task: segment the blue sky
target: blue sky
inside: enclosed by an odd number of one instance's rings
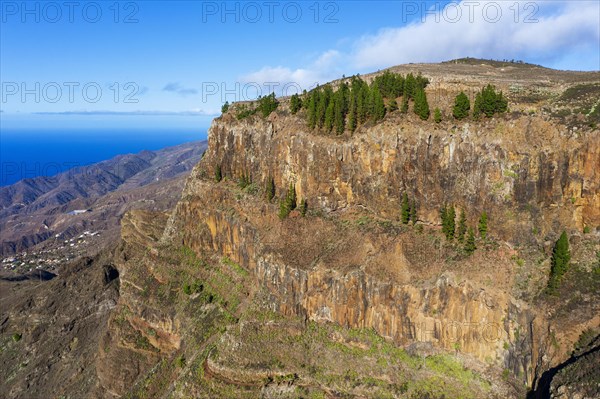
[[[0,67],[2,86],[0,123],[2,128],[33,127],[206,127],[225,99],[232,101],[250,99],[270,87],[307,89],[345,74],[364,73],[402,63],[417,62],[435,62],[467,56],[500,59],[520,59],[553,68],[579,70],[600,70],[600,1],[479,1],[463,2],[433,1],[380,1],[296,2],[290,1],[224,2],[99,1],[95,2],[28,2],[0,1]]]

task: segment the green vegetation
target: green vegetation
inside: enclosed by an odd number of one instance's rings
[[[298,207],[299,213],[300,211],[301,216],[305,217],[308,209],[308,203],[306,199],[304,199],[300,201],[300,205]]]
[[[403,95],[404,87],[404,82],[405,80],[403,76],[398,74],[387,71],[382,74],[376,77],[373,81],[372,86],[377,88],[380,92],[383,97],[388,98],[392,98],[394,99]]]
[[[484,397],[491,387],[479,375],[467,369],[451,355],[439,354],[428,356],[411,355],[394,343],[381,337],[372,329],[362,328],[345,328],[332,323],[305,322],[296,317],[285,317],[267,310],[252,307],[241,317],[239,325],[228,329],[228,339],[222,340],[210,355],[211,361],[217,364],[224,364],[231,369],[242,368],[252,371],[267,368],[274,371],[271,375],[255,382],[258,387],[274,383],[292,383],[298,380],[295,393],[290,397],[320,398],[325,397],[318,387],[335,387],[338,397],[409,398],[466,398]],[[215,393],[215,397],[225,397]]]
[[[416,91],[414,99],[414,113],[418,115],[422,120],[427,120],[430,115],[430,111],[426,95],[425,90],[419,87]]]
[[[401,113],[405,114],[407,113],[409,108],[409,104],[408,97],[403,97],[402,107],[401,109]]]
[[[275,196],[276,192],[274,178],[270,175],[267,180],[267,182],[265,190],[265,194],[266,200],[270,202]]]
[[[184,283],[183,288],[183,292],[187,295],[191,295],[193,294],[202,292],[204,288],[200,281],[195,281],[192,283]]]
[[[240,176],[238,180],[238,187],[243,190],[244,189],[252,184],[252,180],[250,174],[245,172],[243,172]]]
[[[175,366],[179,368],[181,368],[185,367],[186,363],[186,359],[184,355],[182,354],[175,359]]]
[[[271,113],[277,109],[279,102],[276,100],[275,93],[269,95],[264,97],[259,97],[258,102],[259,103],[257,107],[258,112],[260,112],[261,116],[264,118],[268,117]]]
[[[215,180],[216,182],[220,182],[222,179],[222,174],[221,165],[217,164],[215,168]]]
[[[415,200],[409,201],[408,193],[404,192],[402,196],[401,204],[400,219],[403,224],[407,224],[412,221],[413,225],[417,223],[418,216],[417,215],[417,205]]]
[[[470,103],[469,99],[465,93],[461,92],[455,99],[455,103],[453,109],[453,115],[455,119],[461,120],[469,116],[470,108]]]
[[[476,96],[474,108],[473,112],[473,116],[475,119],[479,118],[482,114],[488,117],[492,117],[494,114],[507,112],[508,108],[508,102],[504,97],[502,91],[496,92],[495,86],[488,85],[480,91]]]
[[[387,71],[374,79],[370,86],[358,76],[351,77],[350,81],[340,84],[335,92],[330,84],[317,88],[306,94],[301,102],[306,111],[306,119],[309,128],[331,133],[342,134],[347,130],[353,132],[361,125],[370,121],[377,122],[383,119],[387,112],[392,112],[398,109],[396,98],[404,96],[403,109],[408,109],[408,100],[414,98],[420,115],[430,114],[424,96],[424,89],[430,81],[420,75],[416,77],[411,74],[406,79],[401,75]],[[295,109],[298,105],[298,100],[293,99]],[[418,95],[419,99],[418,105],[416,99]],[[388,107],[386,108],[386,100],[388,100]]]
[[[297,205],[297,201],[295,189],[294,184],[290,182],[290,185],[284,200],[280,201],[280,208],[278,216],[282,219],[284,219],[288,216],[291,211],[295,209]]]
[[[257,110],[254,106],[252,102],[251,105],[249,106],[245,105],[247,104],[242,104],[237,107],[236,108],[236,117],[238,120],[242,120],[246,118],[255,114]]]
[[[404,193],[402,198],[401,209],[401,219],[403,224],[408,224],[410,219],[410,206],[407,193]]]
[[[485,211],[481,214],[478,226],[479,233],[481,238],[485,240],[487,236],[488,226],[488,217],[486,212]]]
[[[241,104],[236,107],[236,117],[238,120],[242,120],[258,113],[264,118],[268,117],[271,113],[277,109],[279,105],[279,103],[275,96],[275,93],[271,93],[270,95],[258,98],[257,102],[259,103],[256,107],[252,101],[249,105],[245,104]]]
[[[12,340],[15,342],[19,342],[22,338],[22,334],[18,333],[14,333],[12,336]]]
[[[222,105],[221,110],[222,114],[224,114],[228,112],[230,105],[228,101],[227,101]]]
[[[410,218],[413,223],[413,225],[417,223],[418,216],[417,215],[417,205],[415,200],[414,199],[411,203],[410,208]]]
[[[464,210],[461,210],[459,221],[456,234],[458,241],[462,243],[464,241],[464,237],[467,230],[467,223],[466,214]]]
[[[569,243],[568,236],[564,230],[560,237],[555,244],[551,260],[551,266],[550,277],[548,283],[548,289],[550,293],[554,293],[558,287],[563,276],[565,274],[569,267],[571,257],[569,247]]]
[[[473,254],[476,249],[477,248],[475,242],[475,236],[473,228],[469,227],[468,230],[467,237],[465,243],[464,249],[467,254]]]
[[[439,108],[435,108],[434,113],[434,119],[435,123],[441,123],[442,119],[442,115],[440,110]]]
[[[453,206],[447,207],[449,206],[444,205],[440,211],[440,215],[442,223],[442,231],[445,236],[447,240],[453,240],[455,236],[455,222],[456,214],[455,210]]]
[[[302,107],[302,101],[298,94],[295,94],[291,96],[290,103],[290,110],[292,114],[296,114]]]

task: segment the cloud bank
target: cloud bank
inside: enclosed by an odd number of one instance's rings
[[[600,70],[600,2],[583,0],[577,1],[469,1],[465,0],[426,10],[408,8],[409,4],[420,6],[421,2],[407,2],[402,6],[406,14],[411,13],[412,22],[401,26],[384,28],[375,33],[365,35],[354,40],[350,51],[344,52],[334,49],[328,50],[308,66],[296,69],[285,66],[266,66],[241,78],[243,82],[280,82],[284,84],[295,81],[300,87],[310,89],[317,83],[323,83],[339,77],[343,74],[363,73],[400,64],[437,62],[466,57],[521,60],[556,68],[582,70]]]

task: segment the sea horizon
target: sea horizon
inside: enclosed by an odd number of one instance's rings
[[[146,150],[152,151],[189,142],[207,140],[207,128],[128,128],[12,128],[0,130],[0,187],[8,186],[25,179],[43,176],[50,177],[76,167],[84,166],[110,159],[118,155],[136,153]]]

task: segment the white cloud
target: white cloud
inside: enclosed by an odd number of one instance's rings
[[[384,29],[376,34],[362,37],[356,44],[352,59],[359,68],[376,68],[411,62],[432,62],[467,56],[500,59],[522,59],[526,61],[545,60],[557,60],[569,53],[573,46],[595,46],[596,54],[589,55],[598,58],[598,44],[600,40],[599,11],[600,3],[588,1],[569,1],[558,4],[521,2],[518,15],[513,2],[482,1],[469,3],[476,4],[467,8],[468,1],[458,5],[448,5],[435,16],[430,14],[424,23],[412,24],[404,27]],[[453,22],[457,6],[461,11],[462,17]],[[526,4],[539,5],[539,10],[532,8],[524,9]]]
[[[355,41],[350,52],[344,53],[334,49],[324,52],[306,67],[295,69],[283,66],[272,67],[268,66],[242,77],[242,82],[277,82],[283,85],[293,81],[304,89],[314,87],[315,83],[323,83],[339,77],[345,72],[359,71],[363,73],[400,64],[424,62],[436,62],[469,56],[473,57],[499,59],[517,59],[546,65],[574,69],[600,69],[600,3],[596,1],[549,1],[533,2],[494,1],[484,0],[450,3],[433,14],[428,13],[417,21],[401,27],[383,28],[376,33],[363,36]],[[458,19],[457,9],[461,13]]]
[[[341,73],[338,66],[343,55],[338,50],[329,50],[321,54],[312,64],[305,68],[293,69],[281,66],[273,67],[264,67],[258,71],[252,72],[241,77],[240,81],[245,84],[254,83],[267,88],[271,87],[276,88],[276,95],[290,95],[294,93],[312,89],[317,85],[325,83],[339,77]]]

